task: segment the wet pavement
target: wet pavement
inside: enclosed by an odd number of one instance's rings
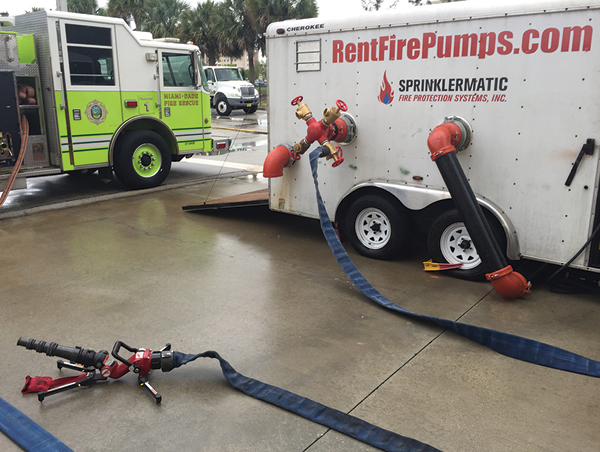
[[[4,364],[0,367],[0,396],[76,451],[266,451],[353,452],[375,450],[363,444],[232,389],[223,378],[216,360],[202,359],[168,373],[153,371],[149,380],[164,400],[158,407],[147,392],[140,388],[134,375],[50,397],[40,404],[36,396],[19,393],[26,375],[72,376],[71,371],[57,371],[55,359],[15,346],[19,337],[30,337],[71,346],[110,350],[117,339],[136,347],[159,349],[169,341],[175,350],[188,353],[216,350],[243,374],[286,389],[446,451],[596,452],[600,443],[600,380],[515,361],[437,328],[385,310],[366,299],[340,270],[323,238],[317,221],[270,211],[265,207],[202,213],[184,212],[180,207],[267,187],[266,180],[248,173],[238,177],[208,181],[0,220],[2,242],[0,342]],[[462,281],[423,271],[422,262],[429,258],[416,243],[413,252],[404,260],[387,262],[366,259],[349,250],[352,259],[374,287],[391,300],[412,311],[457,320],[532,338],[600,360],[600,312],[598,295],[563,295],[550,292],[541,284],[521,300],[507,301],[492,292],[490,284]],[[0,450],[11,452],[20,449],[0,434]]]
[[[161,186],[154,189],[158,191],[216,179],[250,175],[259,175],[262,171],[262,164],[267,154],[267,137],[266,133],[268,125],[266,111],[260,110],[253,114],[247,115],[241,110],[234,110],[229,117],[212,116],[213,135],[232,138],[232,152],[221,156],[202,157],[196,156],[172,164],[171,171],[167,179]],[[27,189],[13,190],[5,203],[0,209],[0,220],[45,211],[62,208],[66,206],[87,204],[115,198],[139,195],[140,191],[130,190],[115,177],[109,182],[101,180],[97,173],[85,174],[66,174],[29,178],[27,182]]]

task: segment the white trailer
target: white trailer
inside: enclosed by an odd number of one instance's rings
[[[362,255],[386,259],[401,251],[418,229],[427,231],[430,254],[434,261],[464,264],[454,275],[472,280],[483,276],[483,266],[427,147],[428,134],[448,117],[460,117],[472,131],[472,140],[457,157],[509,260],[524,258],[558,264],[566,263],[590,236],[600,223],[598,194],[599,160],[594,140],[600,138],[600,1],[542,0],[491,4],[470,1],[383,11],[349,19],[308,19],[270,24],[267,33],[269,96],[269,146],[298,142],[306,135],[306,126],[289,102],[299,94],[318,119],[321,110],[343,99],[357,126],[356,140],[342,146],[344,163],[334,168],[322,158],[318,175],[330,220],[339,222],[342,233]],[[269,203],[272,210],[318,218],[313,182],[307,156],[299,161],[290,160],[283,170],[283,177],[269,179]],[[572,263],[572,267],[600,273],[599,237],[594,238],[591,245]],[[581,151],[583,156],[569,185],[565,183]]]

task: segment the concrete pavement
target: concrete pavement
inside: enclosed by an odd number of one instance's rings
[[[440,329],[392,313],[371,303],[350,283],[333,258],[316,221],[257,208],[201,213],[182,212],[182,206],[266,187],[265,179],[248,177],[159,191],[0,221],[2,243],[0,340],[3,364],[0,368],[0,395],[76,451],[265,451],[356,452],[374,449],[236,391],[226,383],[215,360],[202,359],[166,374],[154,370],[149,379],[164,399],[158,407],[132,376],[51,397],[40,404],[35,395],[20,394],[26,375],[64,376],[72,372],[56,370],[55,359],[15,346],[18,337],[30,337],[71,346],[110,350],[117,339],[137,347],[160,348],[169,341],[177,351],[192,353],[215,349],[243,374],[286,389],[446,451],[596,452],[600,443],[600,380],[545,368],[507,358]],[[412,311],[467,322],[547,342],[594,359],[600,359],[600,310],[597,295],[557,295],[540,286],[521,300],[507,301],[494,294],[489,284],[462,281],[424,272],[421,262],[429,258],[416,247],[409,259],[390,262],[372,261],[349,251],[354,262],[374,287],[391,300]],[[0,434],[0,451],[20,450]]]
[[[170,174],[160,187],[156,187],[153,191],[160,191],[171,188],[197,184],[203,181],[253,174],[262,172],[262,165],[267,154],[267,138],[265,134],[268,126],[266,111],[260,110],[248,116],[241,110],[236,110],[228,117],[213,116],[212,122],[215,136],[231,137],[233,152],[219,156],[202,157],[196,156],[172,164]],[[115,177],[109,182],[101,180],[97,173],[90,174],[65,174],[50,176],[27,178],[27,189],[13,190],[0,210],[0,220],[78,205],[88,204],[113,199],[138,195],[138,191],[130,190]],[[249,129],[261,133],[249,133]]]

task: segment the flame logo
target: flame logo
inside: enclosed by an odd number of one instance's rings
[[[386,105],[391,104],[394,98],[394,92],[392,89],[390,84],[387,79],[386,70],[384,73],[379,96],[378,95],[378,100],[382,103]]]

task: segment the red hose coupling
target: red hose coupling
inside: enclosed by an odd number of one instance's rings
[[[285,145],[279,145],[269,152],[263,164],[263,176],[266,178],[275,178],[283,176],[283,168],[289,163],[291,150]]]
[[[452,122],[446,122],[436,127],[430,134],[427,141],[428,147],[431,153],[431,159],[434,161],[446,154],[457,151],[455,146],[460,143],[462,136],[461,130],[458,125]]]
[[[486,279],[490,281],[495,291],[500,295],[507,298],[518,298],[527,293],[531,293],[531,283],[527,282],[523,275],[513,270],[512,266],[508,265],[508,266],[495,272],[486,274]]]

